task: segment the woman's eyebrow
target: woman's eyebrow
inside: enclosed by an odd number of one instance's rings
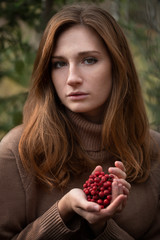
[[[76,55],[81,56],[93,54],[102,54],[98,51],[92,50],[88,51],[77,52],[79,53]],[[64,59],[66,57],[62,55],[59,55],[55,56],[57,55],[54,56],[53,54],[52,58]]]
[[[51,57],[52,59],[56,58],[60,59],[64,59],[64,57],[62,56],[53,56]]]
[[[83,55],[96,54],[102,54],[98,51],[92,50],[88,51],[83,51],[78,53],[78,55],[83,56]]]

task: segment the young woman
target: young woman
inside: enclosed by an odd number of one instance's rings
[[[41,41],[34,67],[32,78],[32,85],[24,109],[24,117],[23,124],[10,131],[3,139],[0,144],[0,239],[46,240],[75,239],[118,240],[149,239],[160,240],[160,209],[159,205],[160,195],[160,168],[159,157],[160,135],[154,131],[150,131],[142,96],[140,85],[132,58],[126,39],[121,29],[114,19],[105,11],[95,6],[68,6],[63,9],[49,21]],[[83,190],[83,185],[91,173],[107,171],[113,176],[112,191],[112,202],[107,208],[103,209],[95,202],[88,201]]]

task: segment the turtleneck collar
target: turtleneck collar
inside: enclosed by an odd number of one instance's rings
[[[109,167],[110,166],[111,166],[113,162],[113,156],[106,150],[101,148],[101,140],[102,128],[102,124],[97,124],[89,121],[84,118],[81,114],[77,113],[75,113],[67,109],[66,108],[66,113],[72,125],[75,129],[80,139],[82,146],[83,144],[83,149],[87,152],[91,159],[97,162],[97,164],[107,163]]]
[[[77,113],[75,113],[67,109],[66,112],[67,115],[73,125],[73,126],[76,130],[77,133],[80,138],[84,148],[87,151],[100,151],[101,149],[101,140],[102,124],[97,124],[89,121],[84,118],[81,114]]]

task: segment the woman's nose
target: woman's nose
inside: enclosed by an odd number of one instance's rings
[[[70,85],[75,85],[80,84],[82,83],[82,79],[79,67],[71,64],[72,65],[69,65],[67,80],[67,84]]]

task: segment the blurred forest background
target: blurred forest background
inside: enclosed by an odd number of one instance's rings
[[[82,1],[70,0],[17,0],[7,1],[0,0],[0,139],[12,128],[22,122],[22,115],[23,107],[27,94],[30,83],[30,78],[37,48],[40,40],[41,35],[50,17],[54,14],[64,5]],[[97,0],[91,1],[87,0],[84,2],[93,2],[109,11],[116,19],[124,30],[132,52],[140,79],[145,101],[147,111],[151,127],[160,131],[160,0]]]

